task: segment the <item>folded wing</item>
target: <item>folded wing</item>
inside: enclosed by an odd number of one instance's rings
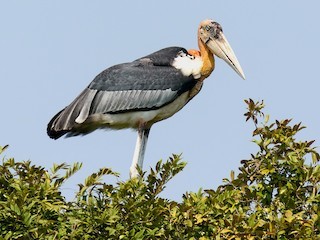
[[[147,111],[160,108],[172,102],[183,93],[191,89],[195,85],[196,81],[192,76],[185,76],[178,70],[171,66],[174,57],[181,48],[167,48],[130,63],[119,64],[109,68],[100,73],[89,85],[71,104],[54,116],[48,125],[48,135],[55,139],[74,129],[74,127],[85,122],[91,115],[108,114],[114,114],[126,112],[143,111]],[[172,56],[168,58],[168,51]],[[162,58],[165,54],[166,58]]]

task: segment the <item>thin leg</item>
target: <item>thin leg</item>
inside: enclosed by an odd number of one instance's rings
[[[137,170],[137,166],[139,166],[142,170],[144,158],[147,143],[148,139],[149,131],[150,133],[150,128],[144,129],[146,128],[142,127],[138,129],[138,135],[135,148],[133,159],[130,169],[130,178],[138,177],[139,175]]]

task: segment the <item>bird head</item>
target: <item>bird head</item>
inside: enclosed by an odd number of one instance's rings
[[[199,39],[207,46],[211,53],[217,56],[225,61],[241,78],[245,79],[245,76],[241,67],[231,47],[223,33],[222,28],[220,24],[214,21],[209,19],[210,20],[205,20],[201,22],[198,31]]]

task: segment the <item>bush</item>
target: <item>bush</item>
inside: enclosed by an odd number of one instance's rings
[[[140,171],[141,177],[117,183],[113,185],[102,182],[102,177],[106,175],[119,176],[108,168],[101,169],[87,178],[83,184],[79,184],[79,190],[75,201],[67,202],[59,190],[62,184],[82,166],[77,163],[71,167],[65,164],[55,165],[49,172],[43,168],[32,165],[30,161],[16,162],[13,158],[4,160],[0,168],[0,225],[1,237],[5,239],[202,239],[320,239],[320,222],[319,215],[320,199],[319,195],[320,169],[318,164],[320,156],[312,146],[314,141],[297,141],[294,136],[304,128],[300,123],[292,125],[289,119],[269,123],[269,117],[262,114],[263,102],[255,102],[250,99],[245,101],[248,107],[245,119],[254,122],[253,141],[259,148],[257,154],[251,154],[250,159],[242,160],[237,177],[232,170],[229,179],[224,179],[225,183],[214,190],[200,190],[196,193],[185,193],[180,203],[159,197],[159,194],[170,180],[186,166],[179,155],[174,155],[165,163],[159,161],[148,174]],[[0,148],[1,152],[6,148]]]

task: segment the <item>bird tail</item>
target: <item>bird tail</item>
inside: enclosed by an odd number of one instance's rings
[[[53,139],[57,139],[61,137],[70,131],[66,129],[60,129],[56,127],[56,124],[60,118],[62,114],[65,109],[63,109],[54,116],[50,121],[47,126],[47,133],[49,137]]]
[[[83,128],[82,128],[81,124],[86,120],[89,115],[90,108],[91,104],[96,92],[87,88],[68,106],[59,112],[52,118],[48,124],[47,129],[47,133],[50,138],[57,139],[66,134],[67,134],[67,137],[82,134],[86,134],[88,130]]]

